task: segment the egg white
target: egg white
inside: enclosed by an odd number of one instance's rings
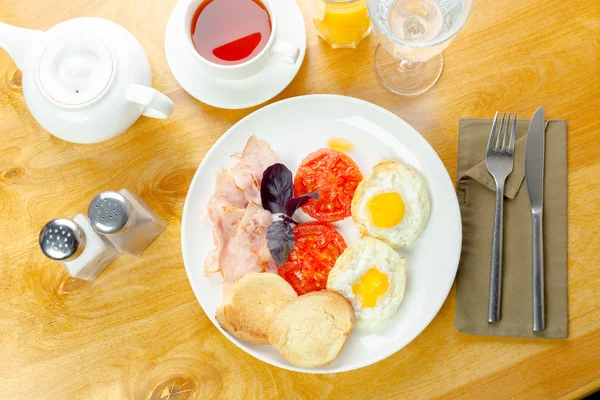
[[[355,321],[357,328],[378,329],[387,323],[394,315],[403,299],[406,282],[406,260],[390,247],[381,241],[370,237],[363,237],[345,250],[337,260],[328,277],[327,289],[342,295],[352,304],[355,312]],[[388,282],[387,292],[378,298],[375,307],[363,307],[360,296],[354,294],[351,288],[372,268],[376,268],[387,276]]]
[[[409,245],[416,240],[426,226],[430,213],[430,203],[426,188],[421,179],[408,168],[398,162],[384,162],[375,166],[358,186],[353,198],[351,212],[356,226],[362,235],[367,235],[382,240],[393,248],[397,248]],[[374,225],[371,219],[371,215],[367,205],[370,199],[379,194],[397,192],[402,198],[405,208],[404,218],[397,224],[390,228],[381,228]]]

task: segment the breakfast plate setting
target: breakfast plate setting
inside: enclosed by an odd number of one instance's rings
[[[456,196],[449,175],[433,149],[414,129],[393,114],[364,101],[336,95],[311,95],[292,98],[264,107],[241,120],[220,138],[203,160],[192,181],[185,204],[182,221],[182,249],[187,273],[195,294],[208,317],[232,342],[259,359],[284,368],[306,372],[333,373],[363,367],[393,354],[414,339],[431,321],[445,300],[454,279],[460,254],[461,224]],[[273,272],[285,277],[277,284],[284,286],[289,281],[298,293],[316,293],[319,289],[341,294],[364,312],[355,316],[352,330],[338,357],[328,365],[298,366],[283,357],[274,347],[241,339],[227,320],[219,321],[217,316],[229,290],[244,290],[230,285],[241,276],[264,271]],[[259,207],[267,224],[278,219],[247,199],[246,195],[260,204],[259,176],[253,175],[249,186],[244,186],[243,172],[264,170],[274,163],[283,164],[295,177],[294,196],[305,194],[298,180],[299,165],[319,151],[334,154],[354,167],[351,177],[347,172],[335,176],[346,176],[356,192],[347,194],[344,212],[332,217],[308,209],[317,219],[304,212],[316,199],[311,199],[291,216],[296,222],[295,231],[316,221],[331,220],[318,235],[341,236],[342,248],[337,244],[320,249],[324,252],[332,251],[331,259],[319,273],[324,274],[321,282],[293,278],[303,269],[282,267],[271,259],[266,241],[266,229],[239,228],[240,238],[231,232],[222,236],[213,228],[216,220],[220,230],[237,228],[244,213],[241,209],[236,217],[223,211],[231,207],[230,201],[238,201],[239,207]],[[332,194],[349,182],[333,180],[321,189],[321,197],[336,201]],[[381,291],[370,296],[353,295],[353,288],[361,283],[365,286],[379,286]],[[376,227],[366,204],[378,195],[381,210]],[[316,249],[308,238],[301,251],[312,257]],[[262,255],[264,263],[245,248],[258,240],[256,254]],[[254,264],[244,269],[233,260],[242,257]],[[216,242],[224,251],[215,262],[214,232]],[[230,194],[224,182],[230,178],[237,182]],[[268,332],[268,321],[253,321],[263,331]],[[292,251],[291,257],[301,266],[303,255]],[[298,343],[302,352],[310,352],[311,343]],[[379,306],[362,306],[361,301],[374,302]],[[234,188],[247,187],[242,197]],[[229,303],[229,313],[235,313],[235,304]],[[327,209],[327,203],[319,203],[317,209]],[[241,164],[245,161],[257,162],[258,166]],[[332,269],[331,274],[327,283],[327,269]],[[404,211],[394,208],[403,203]],[[345,249],[336,264],[334,259]],[[274,301],[266,295],[264,302]],[[343,148],[346,153],[329,147]],[[362,230],[367,239],[360,239]],[[207,262],[218,264],[207,267]],[[386,242],[398,248],[393,250]]]
[[[459,119],[456,177],[451,177],[439,156],[423,135],[391,111],[357,98],[333,94],[297,95],[252,110],[232,112],[268,103],[286,89],[302,69],[307,50],[306,19],[315,31],[316,54],[342,54],[337,63],[305,64],[301,79],[320,73],[327,82],[350,60],[354,69],[365,52],[351,52],[373,32],[379,45],[370,49],[371,78],[393,94],[404,96],[394,110],[416,110],[417,96],[432,88],[443,73],[443,53],[471,16],[473,0],[179,0],[174,3],[154,54],[166,59],[164,76],[174,84],[161,91],[152,87],[152,65],[140,41],[123,26],[103,18],[79,17],[63,21],[45,31],[17,27],[0,21],[0,44],[23,75],[12,74],[0,101],[8,104],[7,119],[24,116],[20,106],[31,113],[30,123],[44,131],[46,142],[33,149],[36,160],[24,160],[17,142],[0,155],[11,166],[1,172],[0,185],[10,199],[30,199],[16,190],[48,185],[52,190],[30,196],[37,201],[56,196],[52,209],[58,214],[72,206],[52,184],[58,173],[43,175],[41,152],[57,151],[51,165],[65,165],[63,183],[85,179],[78,212],[48,218],[47,207],[27,207],[27,221],[35,219],[39,235],[30,237],[47,260],[63,268],[67,281],[33,257],[13,263],[26,268],[28,286],[40,264],[50,284],[38,291],[52,302],[46,308],[19,293],[38,312],[51,311],[40,332],[22,337],[50,337],[64,326],[78,330],[72,315],[85,315],[87,323],[103,313],[88,314],[87,302],[110,285],[105,269],[123,267],[128,260],[160,263],[161,275],[176,278],[163,260],[175,260],[180,273],[178,284],[190,307],[191,289],[206,317],[199,315],[214,335],[201,346],[238,351],[232,344],[262,362],[287,370],[313,374],[341,373],[366,367],[406,349],[434,320],[455,284],[456,300],[452,333],[542,339],[568,338],[567,267],[567,125],[565,120],[547,120],[544,107],[537,107],[531,119],[519,119],[514,111],[496,112],[491,119]],[[205,359],[196,342],[182,335],[193,356],[163,360],[175,346],[161,348],[136,383],[155,373],[163,380],[142,396],[118,393],[115,398],[170,398],[176,386],[191,394],[206,375],[218,377],[220,388],[231,376],[229,358],[225,373]],[[186,137],[163,136],[161,142],[141,134],[123,141],[121,134],[149,126],[152,132],[171,133],[185,126]],[[421,116],[446,129],[438,119],[453,114],[446,99]],[[192,108],[185,122],[177,121],[176,104],[170,97],[187,98]],[[155,285],[137,284],[141,268],[130,268],[135,294]],[[364,65],[342,78],[353,85],[364,78]],[[103,185],[125,182],[130,188],[89,188],[103,176]],[[155,326],[155,314],[169,309],[155,307],[147,325]],[[18,358],[63,361],[62,357],[36,356]],[[34,218],[34,209],[44,209],[44,224]],[[395,104],[371,91],[368,96],[389,105]],[[13,136],[34,134],[28,125]],[[68,294],[76,290],[90,290],[79,297]],[[175,246],[184,263],[170,254]],[[74,303],[82,314],[67,312]],[[95,326],[106,338],[113,334]],[[444,136],[438,143],[455,143]],[[96,309],[113,310],[104,303]],[[56,298],[47,294],[57,288]]]

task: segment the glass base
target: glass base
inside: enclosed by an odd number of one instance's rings
[[[397,60],[379,44],[375,51],[374,60],[375,72],[378,79],[384,87],[397,94],[408,96],[417,95],[423,93],[432,87],[438,80],[441,75],[443,68],[443,57],[441,53],[424,62],[412,63],[408,61]]]
[[[362,35],[356,38],[357,35],[351,35],[356,37],[354,41],[350,42],[335,42],[335,38],[331,38],[325,34],[319,29],[316,27],[320,25],[318,25],[315,21],[315,25],[316,31],[318,36],[322,39],[333,49],[355,48],[371,33],[372,29],[370,26]]]

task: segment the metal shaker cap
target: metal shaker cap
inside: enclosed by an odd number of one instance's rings
[[[93,228],[98,232],[105,234],[111,234],[119,232],[125,229],[133,212],[132,207],[128,199],[118,192],[109,191],[101,193],[92,200],[88,208],[88,218]]]
[[[72,220],[67,218],[58,218],[47,223],[41,230],[39,238],[39,243],[42,250],[46,256],[54,260],[65,261],[76,258],[81,253],[85,246],[85,234],[78,224]]]

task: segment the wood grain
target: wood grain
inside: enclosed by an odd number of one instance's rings
[[[4,0],[0,9],[0,20],[11,24],[44,30],[63,20],[80,16],[97,16],[115,21],[134,33],[147,51],[153,70],[153,86],[170,96],[177,106],[172,117],[162,122],[143,118],[122,136],[99,145],[77,145],[60,141],[42,130],[28,113],[22,93],[20,74],[7,54],[0,50],[0,365],[0,399],[279,399],[504,398],[546,399],[579,397],[600,388],[600,144],[600,2],[593,0],[478,0],[463,31],[445,52],[445,68],[438,85],[419,97],[403,98],[386,91],[375,79],[371,60],[377,40],[371,36],[355,50],[330,50],[309,25],[307,57],[295,81],[272,101],[308,93],[335,93],[362,98],[392,111],[420,131],[439,154],[452,177],[456,174],[457,126],[459,117],[490,117],[497,110],[509,110],[529,117],[538,105],[545,106],[547,118],[567,118],[569,129],[568,230],[570,338],[560,341],[478,337],[457,334],[453,325],[455,294],[453,290],[436,318],[417,339],[392,357],[364,369],[336,375],[312,375],[289,372],[258,361],[233,345],[215,329],[196,301],[186,277],[180,253],[180,220],[187,189],[195,170],[212,144],[236,121],[258,108],[230,111],[205,106],[185,93],[171,75],[164,56],[163,39],[167,19],[177,0]],[[166,232],[139,258],[122,257],[91,283],[73,282],[57,264],[45,259],[37,248],[37,233],[48,219],[82,212],[97,191],[126,187],[142,196],[168,225]],[[305,1],[299,1],[305,20],[309,21]]]

